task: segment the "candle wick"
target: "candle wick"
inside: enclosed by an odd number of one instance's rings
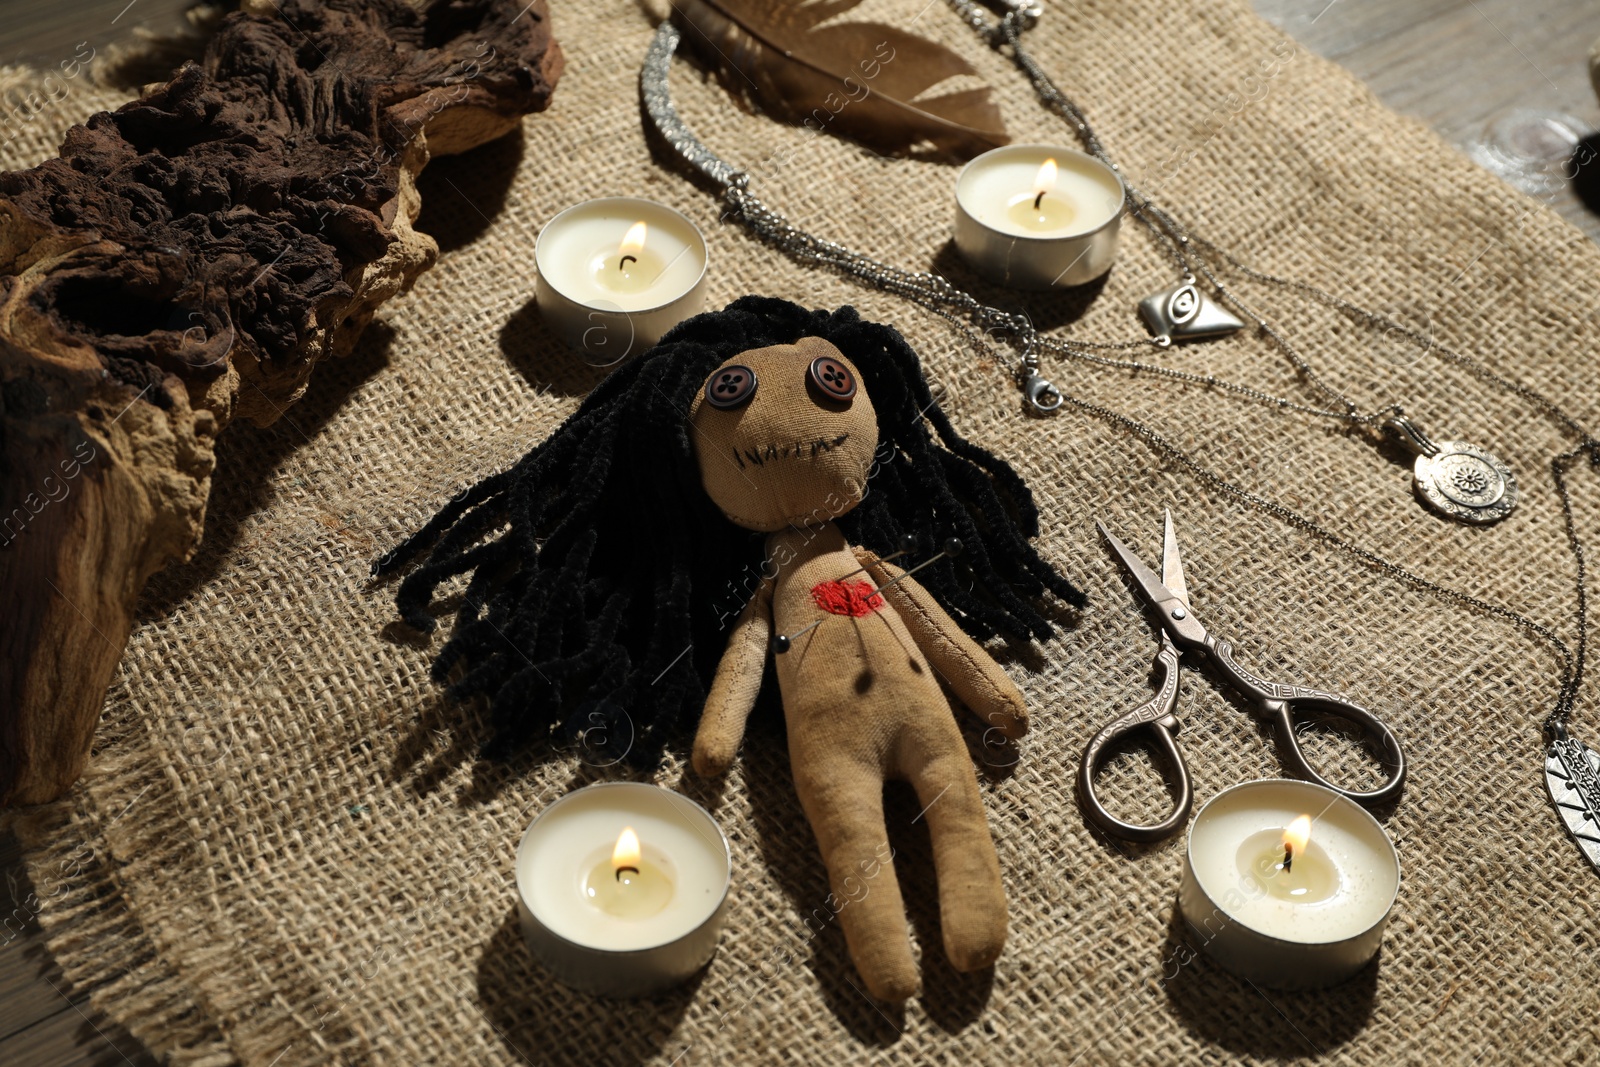
[[[1285,852],[1283,864],[1283,869],[1286,874],[1292,872],[1293,850],[1293,844],[1285,842]]]
[[[637,262],[637,257],[630,254],[622,256],[619,265],[619,270],[624,269],[629,261]]]
[[[1044,192],[1045,191],[1040,191],[1035,198],[1033,206],[1035,210],[1039,210]]]
[[[636,877],[640,873],[638,868],[630,866],[624,866],[616,869],[615,874],[615,879],[620,882],[623,871],[631,871]]]

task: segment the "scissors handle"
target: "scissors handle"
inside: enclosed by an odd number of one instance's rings
[[[1157,694],[1148,702],[1109,723],[1093,736],[1084,751],[1079,770],[1080,801],[1086,816],[1106,832],[1127,840],[1145,842],[1157,841],[1172,835],[1185,823],[1192,807],[1192,788],[1184,759],[1174,737],[1180,724],[1174,713],[1178,692],[1178,650],[1164,632],[1156,663],[1163,671]],[[1177,792],[1174,809],[1166,818],[1154,824],[1138,825],[1117,819],[1100,802],[1094,790],[1094,776],[1110,742],[1128,732],[1147,726],[1153,730],[1176,774]]]
[[[1383,804],[1397,797],[1403,786],[1406,773],[1405,756],[1397,739],[1384,722],[1371,712],[1340,694],[1301,686],[1270,682],[1255,676],[1236,662],[1231,643],[1222,638],[1212,638],[1209,643],[1212,659],[1218,669],[1235,689],[1253,698],[1265,714],[1272,718],[1288,769],[1296,775],[1329,788],[1350,799],[1369,806]],[[1328,781],[1312,768],[1300,747],[1295,728],[1295,711],[1300,708],[1316,710],[1330,717],[1342,719],[1358,726],[1364,736],[1382,755],[1382,763],[1390,775],[1383,784],[1370,791],[1349,790]]]

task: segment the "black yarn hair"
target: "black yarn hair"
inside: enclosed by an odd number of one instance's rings
[[[619,754],[648,763],[674,738],[695,726],[730,626],[765,574],[764,535],[739,528],[720,513],[702,488],[686,416],[712,370],[738,353],[818,335],[853,361],[878,415],[879,444],[866,496],[837,523],[850,541],[886,555],[919,533],[920,548],[898,562],[907,566],[933,555],[948,536],[961,539],[963,552],[919,570],[916,578],[974,638],[1043,639],[1055,631],[1038,606],[1046,592],[1081,607],[1083,595],[1039,556],[1028,541],[1038,533],[1038,513],[1028,487],[1005,461],[960,437],[931,395],[914,352],[894,328],[862,320],[853,308],[811,311],[778,298],[746,297],[677,325],[655,347],[619,368],[594,389],[572,416],[511,468],[486,478],[451,500],[431,521],[373,565],[374,574],[392,573],[420,555],[421,563],[399,585],[396,604],[405,622],[426,633],[436,626],[430,603],[442,582],[471,573],[451,633],[431,671],[455,699],[486,697],[493,734],[485,755],[502,757],[536,740],[570,741],[599,725]]]

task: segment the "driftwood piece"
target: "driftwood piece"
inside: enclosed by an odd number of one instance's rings
[[[108,685],[131,629],[137,597],[150,574],[193,551],[201,535],[217,434],[236,416],[268,424],[301,395],[316,362],[348,352],[381,303],[406,289],[437,257],[435,242],[410,228],[421,204],[413,180],[432,155],[458,152],[499,137],[546,104],[563,65],[543,0],[435,0],[416,9],[400,0],[254,0],[222,24],[199,63],[182,67],[167,84],[67,132],[59,157],[27,171],[0,173],[0,606],[0,803],[34,803],[60,795],[81,773]]]

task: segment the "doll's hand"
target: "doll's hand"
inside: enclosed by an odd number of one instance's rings
[[[707,731],[705,724],[708,720],[703,718],[701,728],[696,737],[692,753],[692,764],[696,773],[703,777],[716,777],[726,773],[735,757],[740,739],[728,737],[726,731]]]
[[[747,720],[759,693],[771,634],[771,584],[765,581],[738,617],[730,633],[727,646],[719,663],[703,710],[692,753],[692,763],[697,773],[706,778],[724,774],[731,764],[742,741]]]

